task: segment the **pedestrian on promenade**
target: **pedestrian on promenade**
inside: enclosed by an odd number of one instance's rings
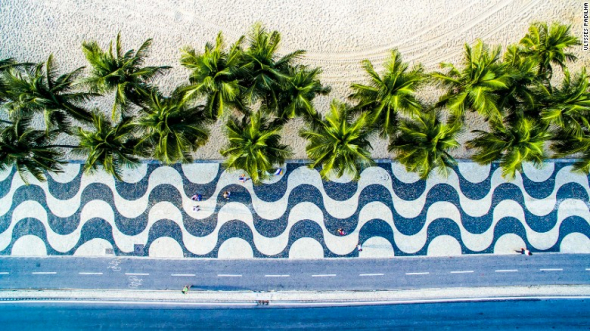
[[[362,250],[362,246],[360,242],[357,246],[358,251],[361,252]]]
[[[193,207],[193,211],[197,212],[201,210],[200,206],[198,205],[197,205]]]
[[[182,293],[185,294],[187,294],[191,286],[192,285],[185,285],[183,289],[182,288]]]
[[[240,179],[238,180],[242,183],[244,183],[250,179],[251,178],[248,178],[245,174],[241,174],[238,179]]]
[[[337,231],[337,232],[340,236],[344,236],[346,234],[342,228],[339,228]]]
[[[202,198],[201,194],[197,194],[199,193],[196,194],[191,197],[191,200],[196,201],[201,201],[202,199]]]
[[[518,252],[524,255],[528,255],[529,256],[533,254],[530,252],[531,251],[525,248],[520,248],[522,249],[515,251]]]
[[[226,191],[223,193],[223,197],[227,200],[229,200],[231,194],[230,191]]]

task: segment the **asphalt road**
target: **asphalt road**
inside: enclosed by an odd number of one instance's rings
[[[133,258],[78,258],[72,257],[58,258],[20,258],[8,257],[0,258],[0,289],[147,289],[160,290],[181,289],[184,285],[191,284],[194,290],[248,290],[259,291],[282,290],[386,290],[423,288],[568,284],[590,284],[590,254],[538,254],[531,256],[515,254],[506,256],[486,255],[436,258],[432,257],[381,259],[368,260],[360,259],[329,259],[305,261],[282,260],[164,260]]]
[[[184,307],[169,308],[156,305],[123,305],[44,303],[7,303],[2,305],[0,311],[0,324],[3,330],[116,330],[257,330],[396,330],[400,329],[447,330],[534,330],[559,329],[563,330],[586,329],[590,328],[590,301],[581,299],[553,299],[544,300],[465,302],[334,307],[308,308],[276,308],[266,307],[223,309],[215,308],[211,309]]]

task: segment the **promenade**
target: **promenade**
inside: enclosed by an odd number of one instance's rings
[[[253,186],[251,181],[240,182],[238,172],[226,172],[215,162],[168,166],[145,162],[137,169],[125,172],[122,183],[101,171],[91,175],[82,174],[80,163],[67,164],[62,175],[48,175],[48,182],[25,185],[13,168],[0,172],[0,255],[25,256],[64,255],[87,256],[133,256],[179,258],[214,258],[237,259],[260,258],[366,258],[402,256],[452,256],[468,254],[514,254],[516,249],[526,247],[534,253],[549,252],[590,253],[589,177],[571,172],[571,161],[548,162],[541,170],[527,165],[523,174],[510,181],[504,180],[497,166],[479,166],[471,162],[461,162],[448,178],[433,177],[424,182],[395,163],[383,162],[365,170],[357,183],[346,178],[322,181],[318,172],[301,163],[289,163],[283,167],[284,172],[259,186]],[[190,200],[195,193],[203,196],[201,201]],[[232,192],[227,200],[223,195],[224,191]]]

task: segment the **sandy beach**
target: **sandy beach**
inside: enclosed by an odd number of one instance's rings
[[[461,60],[464,42],[471,43],[478,37],[487,43],[506,45],[517,42],[524,36],[529,25],[536,21],[557,21],[572,25],[572,33],[582,39],[583,25],[583,0],[499,0],[457,1],[411,0],[397,1],[377,0],[315,1],[309,0],[287,1],[262,1],[153,0],[3,0],[0,4],[0,58],[13,57],[20,61],[43,61],[53,52],[61,71],[69,71],[86,64],[80,45],[85,40],[96,40],[105,48],[120,30],[125,49],[136,48],[147,38],[155,39],[146,65],[170,65],[174,68],[155,82],[165,92],[188,80],[188,71],[179,65],[180,47],[191,46],[201,51],[207,41],[212,41],[221,30],[229,44],[248,32],[252,24],[259,21],[268,28],[280,31],[283,37],[280,52],[284,54],[299,49],[307,50],[303,63],[323,67],[322,81],[332,87],[332,94],[317,100],[316,105],[320,112],[327,112],[329,100],[336,98],[344,100],[349,93],[349,84],[365,80],[360,64],[362,59],[370,59],[378,69],[392,48],[398,48],[406,61],[424,64],[427,71],[435,70],[440,62],[457,63]],[[196,153],[196,159],[222,159],[218,151],[226,143],[220,122],[213,126],[209,143]],[[303,121],[297,120],[283,131],[284,142],[292,146],[294,152],[293,159],[306,159],[304,140],[297,135]],[[570,66],[574,72],[590,64],[590,53],[579,46],[572,51],[579,57],[578,61]],[[469,130],[486,128],[479,117],[470,114],[467,118],[467,127],[461,138],[461,142],[470,138]],[[373,158],[391,158],[386,149],[387,141],[374,137],[373,142]],[[421,94],[425,100],[437,100],[439,93],[434,87],[427,87]],[[110,111],[109,98],[94,101],[91,106]],[[459,159],[470,156],[461,148],[453,154]]]

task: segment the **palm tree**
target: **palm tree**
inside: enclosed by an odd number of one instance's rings
[[[167,66],[153,66],[141,67],[144,61],[152,41],[152,39],[146,40],[137,51],[130,50],[123,54],[119,33],[117,36],[115,46],[115,53],[113,53],[113,42],[110,43],[108,51],[103,51],[96,42],[84,42],[82,48],[85,56],[92,68],[90,75],[82,82],[89,87],[91,92],[98,93],[105,93],[115,91],[115,101],[112,111],[114,120],[116,114],[117,108],[121,108],[121,113],[124,114],[131,102],[140,106],[143,99],[148,98],[152,87],[149,83],[155,77],[171,67]]]
[[[539,99],[544,109],[541,113],[542,119],[558,127],[566,132],[578,137],[583,136],[583,128],[590,128],[590,92],[589,88],[590,84],[589,78],[584,67],[580,74],[571,79],[569,71],[566,68],[564,79],[560,88],[545,87],[541,90],[542,94]]]
[[[80,68],[57,77],[53,55],[50,55],[46,62],[23,70],[10,69],[3,73],[0,80],[4,86],[4,95],[7,100],[4,106],[13,118],[26,117],[32,116],[31,112],[44,112],[47,131],[55,127],[67,132],[69,121],[67,114],[82,122],[90,122],[92,118],[90,113],[78,104],[88,100],[94,94],[85,92],[74,92],[75,85],[74,81],[84,68]]]
[[[102,166],[106,172],[114,176],[116,179],[121,180],[121,171],[122,167],[134,167],[139,163],[139,159],[135,156],[138,154],[135,150],[138,141],[132,136],[136,129],[132,122],[132,118],[122,117],[121,121],[113,126],[101,113],[93,112],[93,130],[91,131],[78,128],[76,135],[79,139],[79,145],[72,151],[77,154],[87,156],[86,162],[84,165],[84,171],[91,173],[97,170],[99,166]]]
[[[558,65],[564,70],[566,66],[566,61],[574,61],[577,57],[572,53],[564,52],[567,48],[581,44],[578,38],[570,34],[570,26],[557,23],[553,23],[550,27],[545,23],[538,23],[531,24],[527,33],[520,43],[525,48],[523,52],[525,55],[535,58],[539,63],[538,74],[541,76],[546,76],[548,81],[551,78],[553,70],[552,64]]]
[[[369,151],[372,147],[369,140],[372,130],[370,126],[370,116],[367,112],[362,113],[355,119],[352,115],[352,108],[348,105],[333,99],[330,107],[330,111],[326,116],[325,121],[317,127],[305,127],[299,134],[309,142],[306,148],[307,155],[312,161],[311,168],[322,166],[320,174],[325,180],[334,171],[339,178],[346,173],[358,180],[362,169],[374,164]]]
[[[276,31],[269,32],[259,24],[255,24],[249,36],[249,45],[243,54],[243,60],[242,69],[245,75],[241,80],[243,85],[246,87],[245,96],[248,102],[252,103],[260,98],[267,109],[276,109],[278,101],[278,94],[282,89],[286,81],[290,78],[289,73],[289,68],[293,65],[293,61],[301,57],[305,52],[302,50],[298,50],[279,58],[277,54],[281,38],[280,33]]]
[[[524,115],[538,117],[538,99],[536,91],[541,83],[537,74],[537,70],[538,64],[536,60],[523,54],[523,48],[517,45],[509,45],[504,56],[504,62],[506,69],[509,73],[510,79],[506,89],[502,89],[496,92],[498,96],[498,108],[502,111],[505,116],[524,116]]]
[[[309,69],[306,66],[301,65],[289,68],[288,78],[285,83],[284,88],[279,92],[278,99],[278,104],[276,110],[276,115],[285,121],[298,116],[302,116],[307,121],[311,123],[316,123],[320,120],[317,111],[313,105],[313,101],[316,96],[329,94],[332,89],[328,86],[323,86],[318,77],[321,73],[321,69],[317,68]]]
[[[226,124],[227,133],[229,140],[229,144],[219,152],[227,159],[222,163],[226,169],[235,170],[244,170],[248,172],[254,184],[258,184],[264,179],[269,177],[269,172],[273,171],[275,166],[282,164],[291,154],[290,148],[286,145],[280,144],[280,131],[283,127],[268,121],[260,112],[256,112],[249,116],[245,116],[240,120],[235,117],[231,116]]]
[[[0,170],[4,170],[14,165],[23,181],[28,184],[28,174],[30,174],[39,181],[45,181],[44,171],[50,171],[56,173],[62,172],[61,167],[65,162],[60,160],[62,156],[58,151],[54,149],[50,142],[58,135],[58,130],[43,131],[29,128],[30,118],[20,118],[15,120],[14,124],[2,128],[0,132]]]
[[[352,84],[351,88],[355,92],[348,97],[358,102],[357,108],[364,111],[370,111],[372,118],[372,122],[378,126],[382,137],[393,134],[395,130],[397,119],[397,114],[402,113],[409,115],[416,114],[422,108],[415,96],[416,89],[424,82],[425,78],[423,68],[419,65],[408,71],[408,64],[403,62],[400,53],[395,49],[391,51],[391,57],[384,65],[385,72],[380,76],[373,67],[372,63],[368,60],[362,61],[363,67],[369,76],[370,80],[369,85],[357,84]]]
[[[478,163],[484,165],[492,163],[493,161],[500,160],[500,165],[503,169],[502,172],[503,176],[509,179],[514,178],[516,170],[522,171],[522,162],[532,162],[537,166],[541,166],[546,156],[544,150],[544,144],[551,138],[551,134],[547,131],[547,126],[533,119],[524,117],[518,117],[511,123],[491,122],[491,132],[473,130],[477,137],[467,142],[467,148],[476,148],[477,150],[473,156],[473,160]]]
[[[498,107],[498,91],[507,88],[510,78],[504,64],[499,62],[500,46],[491,50],[479,39],[473,48],[466,44],[462,70],[449,63],[441,63],[441,68],[449,68],[447,73],[436,72],[431,75],[444,87],[447,88],[447,93],[441,97],[437,106],[445,106],[452,112],[452,120],[462,120],[467,109],[480,113],[488,120],[501,120],[501,111]]]
[[[389,146],[389,152],[395,152],[397,160],[406,167],[406,171],[418,173],[421,179],[427,179],[433,170],[437,169],[440,174],[447,178],[451,168],[457,164],[455,160],[448,152],[460,146],[456,139],[456,135],[460,132],[461,128],[460,123],[456,122],[449,124],[442,123],[440,120],[440,113],[437,109],[433,109],[427,112],[421,112],[412,119],[404,119],[400,121],[399,129],[399,133],[392,137]]]
[[[555,152],[555,157],[567,157],[573,154],[582,153],[573,165],[575,171],[587,174],[590,174],[590,127],[587,126],[581,135],[577,136],[572,135],[571,133],[560,129],[553,139],[553,143],[550,148]]]
[[[137,122],[139,127],[143,129],[140,142],[137,147],[138,150],[147,149],[153,149],[153,157],[167,164],[171,164],[179,161],[184,163],[193,161],[190,152],[207,143],[209,131],[205,125],[209,122],[205,116],[202,107],[188,107],[186,103],[182,102],[180,95],[174,93],[172,97],[164,97],[154,90],[143,108],[143,112]]]
[[[216,119],[222,115],[226,108],[232,108],[240,110],[245,110],[245,106],[241,97],[242,92],[245,88],[241,86],[238,80],[242,58],[242,52],[241,45],[244,37],[242,37],[226,51],[222,34],[220,31],[216,39],[215,46],[207,42],[204,53],[198,54],[193,48],[186,48],[181,51],[181,64],[192,71],[189,80],[191,84],[183,88],[184,97],[185,101],[206,95],[205,111],[209,118]]]

